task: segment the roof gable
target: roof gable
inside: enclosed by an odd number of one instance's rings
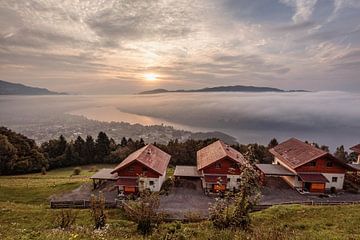
[[[357,153],[360,153],[360,144],[358,144],[354,146],[349,149],[352,150]]]
[[[151,144],[148,144],[142,148],[132,153],[116,167],[113,169],[112,173],[116,172],[121,169],[136,161],[144,165],[152,170],[153,170],[161,175],[165,172],[169,163],[171,156],[165,152]]]
[[[245,164],[246,160],[241,153],[236,150],[223,142],[219,140],[197,151],[197,169],[200,170],[226,157],[230,158],[232,160],[241,164]]]
[[[315,147],[311,145],[294,138],[292,138],[284,142],[269,150],[272,154],[280,160],[290,168],[294,169],[307,163],[319,158],[328,154],[331,155],[327,152],[322,150]]]

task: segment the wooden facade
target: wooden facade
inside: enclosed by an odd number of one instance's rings
[[[334,161],[334,158],[329,155],[314,160],[310,162],[296,168],[295,169],[296,172],[308,172],[329,173],[336,173],[343,174],[347,171],[346,170],[343,165],[339,164],[338,162]]]

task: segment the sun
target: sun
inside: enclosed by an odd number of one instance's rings
[[[148,73],[144,74],[144,76],[145,80],[150,81],[156,81],[158,77],[158,75],[153,73]]]

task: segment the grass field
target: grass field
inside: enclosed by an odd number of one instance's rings
[[[136,232],[136,225],[124,219],[121,210],[108,210],[108,227],[101,231],[93,231],[90,210],[75,210],[78,214],[77,221],[71,230],[63,230],[58,228],[55,220],[57,214],[62,210],[54,210],[49,208],[47,199],[53,194],[71,190],[87,181],[89,176],[94,173],[89,172],[90,166],[85,166],[79,176],[71,176],[74,168],[67,168],[51,171],[45,175],[37,174],[32,174],[13,176],[0,176],[0,239],[125,239],[143,239]],[[305,206],[293,205],[291,206],[281,206],[273,207],[263,211],[251,214],[253,221],[251,231],[246,233],[241,231],[221,230],[214,229],[209,222],[205,221],[200,223],[162,223],[148,239],[286,239],[360,239],[360,205],[338,206]],[[96,166],[99,168],[112,166]]]

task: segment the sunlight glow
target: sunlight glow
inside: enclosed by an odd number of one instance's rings
[[[156,81],[158,77],[159,76],[153,73],[148,73],[144,74],[144,76],[145,80],[150,81]]]

